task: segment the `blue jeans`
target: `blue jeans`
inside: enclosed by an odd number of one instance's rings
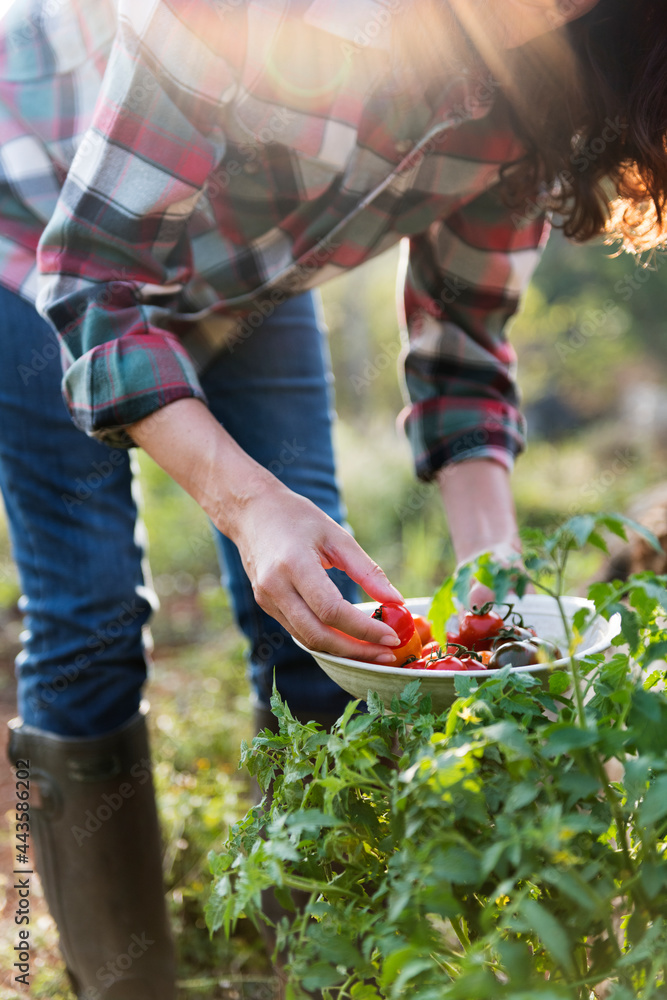
[[[148,621],[155,601],[142,572],[143,553],[133,496],[131,460],[127,453],[91,440],[73,426],[60,395],[60,362],[54,334],[31,306],[0,285],[0,483],[6,507],[13,553],[18,567],[26,629],[16,665],[19,713],[26,723],[63,735],[97,735],[121,725],[137,711],[147,672],[141,629]],[[326,341],[310,294],[286,302],[247,339],[220,354],[202,380],[213,413],[251,456],[342,524],[344,515],[336,482],[331,437],[331,377]],[[275,673],[278,690],[295,710],[340,712],[349,699],[295,643],[280,625],[258,608],[235,546],[214,529],[215,540],[237,621],[249,642],[249,677],[256,701],[267,706]],[[331,574],[348,600],[357,600],[356,586],[341,572]]]

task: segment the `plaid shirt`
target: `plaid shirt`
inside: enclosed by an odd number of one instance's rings
[[[465,70],[445,66],[437,81],[392,42],[397,0],[70,0],[16,0],[0,26],[0,281],[33,301],[59,332],[65,360],[64,395],[78,426],[118,447],[132,444],[123,427],[182,397],[203,397],[197,376],[223,344],[248,335],[282,300],[342,273],[408,237],[404,299],[409,348],[405,353],[405,380],[411,403],[406,422],[420,476],[430,478],[446,461],[489,456],[509,465],[524,443],[514,378],[515,359],[504,330],[537,261],[546,230],[544,218],[514,220],[498,194],[499,167],[522,154],[487,71],[479,63]]]

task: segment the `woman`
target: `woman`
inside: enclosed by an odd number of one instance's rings
[[[545,206],[562,210],[568,235],[584,239],[606,228],[640,249],[661,240],[665,177],[665,24],[657,1],[629,10],[618,0],[563,4],[466,0],[343,7],[327,0],[244,2],[67,3],[57,7],[17,1],[6,20],[2,61],[3,280],[7,299],[4,339],[18,351],[16,330],[38,329],[31,305],[39,277],[38,307],[60,334],[65,359],[64,396],[77,426],[111,445],[120,469],[102,480],[80,506],[68,500],[77,567],[85,565],[84,616],[73,592],[74,566],[50,586],[38,556],[46,536],[49,573],[67,547],[54,525],[63,494],[80,500],[92,462],[63,433],[48,453],[72,460],[64,481],[35,457],[27,462],[19,428],[30,428],[30,448],[44,448],[47,404],[17,360],[7,372],[3,422],[3,480],[32,631],[18,669],[21,724],[15,728],[13,755],[31,757],[56,782],[69,806],[63,817],[38,816],[46,891],[78,990],[100,986],[98,971],[142,919],[160,945],[140,955],[125,976],[148,996],[170,994],[169,950],[154,877],[136,893],[136,816],[150,814],[151,796],[135,797],[73,855],[67,832],[130,768],[142,730],[136,714],[145,667],[139,629],[150,608],[127,526],[133,519],[124,449],[138,443],[197,499],[214,523],[231,577],[237,614],[252,642],[250,672],[260,711],[265,709],[274,666],[279,690],[307,716],[337,712],[341,700],[274,622],[311,646],[391,662],[392,631],[354,610],[352,579],[377,600],[396,599],[396,591],[344,528],[331,457],[326,360],[309,290],[409,236],[404,315],[411,343],[404,363],[411,408],[407,423],[419,475],[439,482],[458,559],[489,549],[504,557],[519,548],[508,475],[523,438],[506,329],[546,237]],[[113,886],[134,901],[124,920],[93,906],[85,888],[69,906],[61,879],[76,866],[99,899]],[[127,570],[96,574],[90,553],[93,531],[131,556]],[[108,623],[123,601],[131,608],[118,640],[92,622]],[[605,128],[605,149],[580,172],[576,162]],[[113,775],[88,765],[111,755],[125,762]],[[113,492],[114,521],[96,512]],[[39,325],[34,350],[44,358],[46,328]],[[116,868],[99,865],[116,844]],[[130,589],[109,601],[112,580]],[[70,666],[71,678],[60,692],[55,684]],[[88,784],[71,778],[82,772],[97,775]],[[151,833],[139,859],[156,849]],[[46,871],[46,853],[61,863]],[[91,656],[90,636],[103,647]]]

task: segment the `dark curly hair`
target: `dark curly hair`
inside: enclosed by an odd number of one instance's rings
[[[555,211],[566,236],[580,243],[602,233],[609,243],[620,240],[625,249],[638,253],[667,244],[667,6],[664,0],[600,0],[587,14],[503,55],[505,72],[502,84],[516,131],[527,150],[525,157],[503,170],[508,201],[518,206],[532,198],[540,188],[549,190],[548,207]]]

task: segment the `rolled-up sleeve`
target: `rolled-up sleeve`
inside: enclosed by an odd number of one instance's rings
[[[37,306],[60,335],[64,358],[63,394],[78,427],[116,446],[131,446],[125,427],[181,397],[204,398],[193,363],[177,337],[169,329],[169,304],[191,276],[191,252],[185,229],[210,173],[224,153],[224,138],[216,127],[216,115],[234,87],[233,75],[215,46],[215,18],[208,33],[198,17],[204,5],[120,1],[117,33],[92,123],[77,151],[54,212],[42,236],[38,253],[40,284]]]
[[[404,298],[408,345],[405,361],[405,381],[409,404],[405,423],[419,477],[429,481],[445,464],[473,458],[491,458],[511,469],[515,456],[524,448],[524,422],[520,411],[515,377],[516,359],[505,330],[533,273],[548,234],[548,225],[542,212],[532,219],[520,217],[505,205],[497,184],[411,241],[405,277]]]

